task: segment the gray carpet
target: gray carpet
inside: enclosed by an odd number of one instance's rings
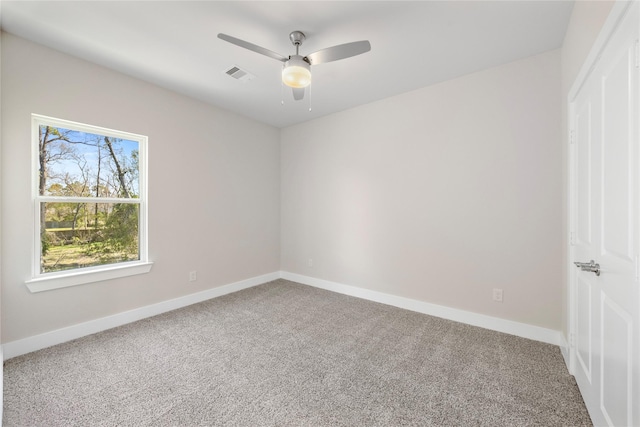
[[[4,367],[4,426],[189,426],[212,425],[245,426],[444,426],[574,426],[591,424],[574,379],[568,373],[557,347],[309,287],[283,280],[276,281],[9,360]]]

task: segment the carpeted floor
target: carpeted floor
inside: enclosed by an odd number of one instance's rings
[[[213,425],[244,426],[529,426],[571,426],[592,425],[574,380],[568,373],[557,347],[313,288],[283,280],[276,281],[6,361],[4,371],[4,426],[190,426]]]

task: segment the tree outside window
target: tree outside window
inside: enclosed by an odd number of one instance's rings
[[[38,274],[58,272],[142,260],[146,259],[146,236],[140,231],[144,228],[145,196],[144,179],[141,179],[141,153],[145,152],[146,137],[38,116],[34,116],[34,132],[37,126],[38,149],[37,164],[37,193],[36,197],[38,238],[37,242]]]

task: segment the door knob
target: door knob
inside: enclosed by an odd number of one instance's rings
[[[592,260],[588,263],[576,262],[573,263],[583,271],[594,272],[596,276],[600,276],[600,265],[594,262],[596,261]]]

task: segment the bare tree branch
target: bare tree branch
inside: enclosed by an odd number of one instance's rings
[[[119,181],[120,185],[120,191],[123,196],[127,198],[131,198],[126,184],[125,170],[124,172],[122,168],[114,150],[110,138],[105,136],[104,139],[106,145],[108,149],[113,161],[116,168],[117,177]]]

